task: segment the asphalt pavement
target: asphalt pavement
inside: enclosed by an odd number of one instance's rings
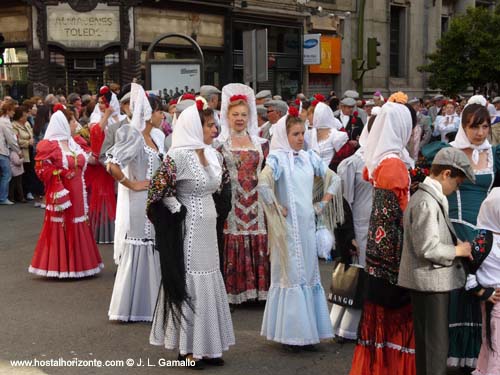
[[[42,224],[44,211],[28,203],[0,207],[0,374],[83,374],[187,374],[195,370],[178,367],[168,367],[178,354],[149,344],[150,323],[117,323],[108,321],[107,315],[116,268],[112,259],[113,245],[99,245],[105,266],[101,273],[95,277],[75,280],[58,280],[42,278],[32,275],[27,271]],[[288,353],[279,345],[259,336],[264,304],[248,304],[237,308],[232,315],[237,344],[224,354],[226,366],[206,368],[202,373],[275,375],[284,374],[309,374],[348,375],[354,346],[350,344],[341,345],[327,341],[320,343],[317,352]],[[320,266],[323,284],[327,291],[332,265],[322,262]],[[12,367],[11,361],[31,361],[32,366]]]

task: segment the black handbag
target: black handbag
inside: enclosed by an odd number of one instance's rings
[[[335,266],[332,275],[330,290],[328,296],[328,300],[332,303],[342,306],[360,309],[363,304],[363,291],[366,273],[361,266],[354,264],[349,265],[349,264],[338,262]]]

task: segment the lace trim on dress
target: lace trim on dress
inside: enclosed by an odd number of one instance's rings
[[[69,272],[49,271],[36,268],[30,266],[28,270],[31,273],[41,276],[49,277],[68,278],[78,278],[90,276],[94,275],[100,272],[104,268],[104,264],[100,263],[96,268],[84,271],[75,272],[71,271]]]
[[[46,209],[53,212],[58,212],[63,211],[72,206],[72,205],[71,201],[67,201],[61,204],[51,205],[53,204],[48,204],[46,205]]]

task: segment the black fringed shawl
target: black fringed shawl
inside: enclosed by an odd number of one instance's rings
[[[160,167],[152,178],[148,195],[147,214],[155,229],[155,249],[159,252],[162,280],[161,279],[164,295],[164,325],[168,323],[168,316],[172,316],[174,323],[178,325],[183,315],[182,306],[184,302],[192,309],[193,307],[186,286],[184,255],[184,221],[187,210],[183,205],[180,212],[173,213],[163,204],[162,197],[174,197],[176,192],[176,167],[174,161],[167,156]]]

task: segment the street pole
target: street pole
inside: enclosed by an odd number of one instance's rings
[[[363,61],[364,57],[364,52],[363,48],[364,44],[364,20],[365,0],[359,0],[358,24],[357,52],[357,57],[358,61]],[[361,74],[359,78],[356,82],[357,86],[357,91],[362,99],[363,95],[363,78],[364,74]]]

